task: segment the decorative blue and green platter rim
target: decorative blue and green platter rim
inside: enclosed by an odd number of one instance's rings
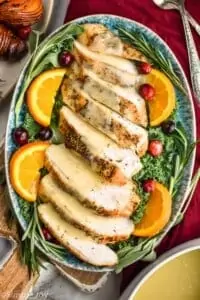
[[[41,46],[45,45],[45,44],[51,36],[57,34],[62,29],[72,23],[84,24],[87,23],[99,23],[105,25],[112,31],[117,34],[116,27],[120,27],[131,32],[139,31],[146,38],[148,42],[155,46],[155,49],[159,49],[167,59],[169,59],[175,71],[179,76],[188,95],[186,96],[181,92],[176,89],[176,93],[178,106],[178,118],[182,123],[188,135],[189,142],[192,142],[196,140],[196,126],[195,115],[191,92],[186,77],[182,68],[175,56],[166,43],[154,32],[140,23],[122,17],[111,15],[106,15],[92,15],[73,20],[72,22],[65,24],[44,40]],[[16,147],[12,139],[12,132],[15,127],[15,107],[18,95],[22,85],[29,63],[27,63],[20,75],[19,79],[14,92],[11,104],[7,128],[5,146],[5,157],[6,175],[9,193],[13,209],[20,224],[25,231],[27,224],[21,212],[19,202],[19,198],[11,186],[9,174],[9,161],[12,154]],[[168,224],[161,234],[159,234],[157,240],[157,245],[174,225],[178,216],[184,205],[186,200],[186,193],[190,184],[194,165],[195,151],[185,170],[183,178],[180,187],[179,194],[174,201],[173,206],[173,210],[170,222]],[[66,255],[61,262],[54,257],[48,255],[50,259],[52,259],[72,268],[88,271],[103,272],[113,270],[109,268],[102,268],[93,266],[82,262],[68,252],[66,250]],[[23,122],[25,112],[22,108],[20,115],[21,122]]]

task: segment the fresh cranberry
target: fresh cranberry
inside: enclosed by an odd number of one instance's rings
[[[28,133],[29,132],[25,129],[21,127],[17,128],[13,131],[13,139],[16,144],[20,146],[22,146],[28,143],[28,137],[29,139]]]
[[[148,101],[149,100],[153,100],[153,99],[155,95],[155,91],[154,87],[149,84],[144,84],[140,86],[139,89],[139,93],[144,99]]]
[[[166,134],[170,134],[174,132],[176,128],[176,125],[174,121],[173,120],[170,120],[163,122],[161,126],[162,126],[162,131]]]
[[[51,234],[48,229],[44,227],[42,230],[45,240],[49,241],[53,241],[54,240]]]
[[[151,179],[150,179],[143,181],[142,187],[143,185],[143,189],[146,193],[150,193],[154,191],[155,187],[155,181]]]
[[[73,62],[74,58],[74,57],[71,53],[67,51],[64,51],[60,53],[59,56],[59,64],[64,67],[68,66]]]
[[[23,27],[19,28],[17,33],[20,38],[24,40],[27,40],[29,36],[32,31],[31,27],[29,26],[25,26],[27,27]]]
[[[148,149],[148,151],[150,154],[151,155],[155,157],[160,156],[163,151],[163,146],[161,142],[162,141],[157,140],[153,140],[151,141],[150,141]]]
[[[53,134],[51,128],[47,127],[42,127],[44,128],[41,128],[38,135],[39,139],[42,139],[40,140],[45,141],[51,139],[51,138]]]
[[[149,74],[151,72],[152,68],[152,67],[149,63],[145,62],[141,62],[139,66],[139,72],[142,74]]]

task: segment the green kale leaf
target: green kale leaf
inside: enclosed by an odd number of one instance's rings
[[[23,122],[23,127],[28,131],[29,137],[29,142],[31,142],[35,140],[37,135],[39,132],[41,127],[40,126],[38,123],[36,123],[32,116],[31,116],[29,112],[27,112],[25,116],[24,123]]]
[[[30,221],[32,214],[32,203],[29,202],[24,200],[24,199],[19,198],[20,213],[21,213],[24,219],[28,222]]]
[[[173,135],[169,136],[163,133],[161,127],[155,128],[149,128],[149,140],[160,140],[164,147],[163,154],[157,157],[154,157],[147,153],[141,160],[143,167],[139,173],[132,178],[137,184],[137,192],[141,199],[141,201],[138,207],[132,216],[132,218],[135,224],[139,223],[143,217],[149,197],[149,194],[144,192],[142,185],[142,181],[149,179],[153,179],[163,184],[169,188],[170,180],[172,175],[172,171],[174,168],[174,161],[176,153],[175,140]]]
[[[159,140],[162,142],[163,146],[163,154],[157,157],[154,157],[147,153],[141,160],[143,167],[142,169],[133,179],[137,181],[142,181],[148,179],[153,179],[167,186],[168,188],[170,179],[172,172],[174,160],[174,157],[176,153],[175,142],[173,136],[171,136],[165,135],[160,127],[156,128],[150,128],[149,133],[149,139],[152,140]]]
[[[45,167],[44,167],[39,170],[40,174],[40,178],[42,178],[49,173],[48,169]]]
[[[149,197],[149,193],[144,192],[142,185],[140,181],[138,181],[137,184],[137,193],[139,196],[141,200],[140,204],[139,205],[136,210],[132,216],[132,221],[133,219],[134,224],[139,224],[144,215],[146,207]]]

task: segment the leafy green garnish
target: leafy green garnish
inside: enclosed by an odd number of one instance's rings
[[[38,48],[37,46],[39,42],[39,37],[37,38],[36,43],[36,50],[34,53],[31,61],[26,72],[25,77],[23,81],[23,85],[19,94],[15,108],[16,126],[19,126],[19,121],[20,123],[19,117],[21,109],[24,99],[24,95],[27,88],[32,80],[40,73],[47,68],[52,67],[58,66],[58,54],[64,49],[71,49],[73,45],[74,38],[83,32],[83,28],[76,24],[71,24],[54,35],[46,42],[42,43]]]
[[[133,214],[132,218],[135,224],[140,222],[144,214],[148,200],[148,194],[144,192],[141,186],[142,181],[146,179],[154,179],[162,183],[168,187],[173,197],[174,198],[178,190],[180,182],[184,173],[184,170],[191,157],[196,143],[189,146],[186,134],[180,123],[178,123],[175,132],[169,136],[163,133],[160,127],[149,129],[149,135],[150,139],[158,139],[164,144],[164,151],[162,155],[156,158],[154,158],[147,154],[142,158],[143,168],[133,179],[138,185],[138,193],[141,198],[141,202],[135,213]],[[149,239],[139,239],[132,237],[127,241],[119,242],[111,247],[117,252],[119,259],[119,263],[117,267],[117,272],[120,272],[123,268],[136,261],[147,256],[147,259],[152,258],[154,253],[152,251],[156,245],[157,237]],[[191,193],[193,192],[199,179],[200,173],[199,171],[195,176],[191,183]],[[183,214],[181,213],[177,219],[177,223],[183,219]],[[142,247],[146,242],[146,248]],[[190,196],[188,202],[191,198]]]
[[[134,213],[132,217],[135,224],[139,223],[143,217],[146,207],[147,201],[148,203],[149,194],[144,192],[142,185],[142,181],[149,179],[153,179],[169,187],[170,180],[173,167],[174,163],[174,159],[176,151],[175,146],[175,141],[173,136],[168,136],[164,134],[161,128],[157,127],[158,128],[149,128],[149,140],[159,140],[163,143],[164,149],[163,154],[158,157],[154,157],[147,153],[141,160],[143,167],[141,171],[137,175],[132,178],[137,184],[137,192],[141,199],[141,201],[138,207]]]
[[[157,255],[156,251],[152,248],[152,251],[146,255],[144,255],[146,256],[142,258],[142,261],[147,262],[152,262],[156,260],[157,256]]]
[[[141,181],[136,181],[137,185],[137,193],[139,196],[141,200],[141,201],[139,205],[136,210],[132,216],[132,221],[133,219],[134,224],[139,224],[142,219],[144,215],[146,207],[149,197],[149,193],[144,192],[143,188],[142,187]]]
[[[44,167],[39,170],[40,174],[40,178],[42,178],[49,173],[48,169],[45,167]]]
[[[137,245],[131,246],[132,245],[127,245],[119,250],[117,253],[119,260],[119,262],[116,268],[116,273],[120,273],[126,266],[128,266],[134,262],[152,253],[156,240],[156,238],[153,238],[149,239],[138,239],[138,241]]]
[[[37,247],[38,246],[46,253],[50,253],[54,255],[54,257],[59,258],[57,259],[62,259],[66,252],[65,248],[59,245],[46,241],[44,236],[42,230],[38,215],[37,208],[37,203],[35,202],[31,207],[31,213],[30,211],[31,218],[29,222],[28,226],[22,237],[22,245],[21,250],[22,256],[22,260],[29,268],[30,272],[35,272],[39,273],[39,268],[40,266],[44,267],[43,266],[40,259],[41,255],[40,252]]]
[[[20,213],[21,213],[24,219],[28,222],[30,221],[31,214],[32,208],[32,204],[30,202],[26,201],[22,200],[24,199],[19,198]]]
[[[127,240],[118,242],[114,244],[110,244],[109,247],[116,252],[117,252],[125,247],[132,247],[137,245],[138,243],[138,238],[133,236],[132,236]]]
[[[53,143],[58,144],[62,142],[62,137],[58,129],[59,116],[59,112],[61,108],[63,105],[62,97],[60,93],[61,92],[58,92],[55,98],[55,103],[53,109],[51,118],[51,122],[50,126],[52,130],[53,134],[52,141]],[[24,120],[23,127],[28,131],[29,135],[29,142],[31,142],[35,140],[41,128],[41,126],[37,123],[35,121],[28,111],[27,112]]]
[[[52,111],[51,122],[51,127],[58,127],[59,121],[59,114],[61,107],[62,109],[63,103],[62,96],[59,90],[55,98],[55,101],[54,106]]]
[[[72,49],[73,45],[74,38],[75,38],[83,32],[83,28],[80,25],[76,24],[70,24],[68,27],[64,28],[58,33],[57,33],[51,37],[48,41],[41,44],[34,58],[32,70],[31,71],[36,69],[36,67],[40,65],[40,67],[46,65],[49,60],[49,59],[46,60],[47,56],[52,58],[51,54],[53,53],[57,56],[63,49],[70,50]]]
[[[169,183],[174,162],[174,157],[176,149],[175,148],[175,141],[173,137],[165,135],[160,127],[156,128],[150,128],[149,131],[149,139],[152,140],[158,140],[162,142],[163,146],[163,154],[157,157],[154,157],[147,153],[141,160],[143,167],[141,171],[133,178],[134,180],[139,181],[149,179],[154,179],[159,182],[169,187]]]
[[[28,131],[29,135],[29,142],[33,141],[35,140],[37,135],[39,132],[41,127],[40,126],[38,123],[36,123],[32,116],[31,116],[29,112],[27,112],[25,116],[24,123],[23,122],[23,127]]]
[[[53,136],[52,141],[54,144],[59,144],[63,142],[63,137],[60,132],[58,127],[59,123],[59,117],[60,109],[61,109],[63,105],[62,96],[60,90],[59,90],[55,98],[55,101],[54,106],[52,111],[51,122],[50,126],[53,132]]]
[[[185,94],[187,94],[187,93],[182,84],[180,78],[179,74],[176,74],[174,70],[170,60],[165,57],[161,51],[157,48],[156,48],[148,41],[145,38],[141,33],[137,32],[129,32],[123,28],[117,27],[117,29],[121,38],[138,49],[141,53],[147,57],[152,64],[166,74],[175,86]]]

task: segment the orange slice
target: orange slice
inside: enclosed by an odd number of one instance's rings
[[[42,73],[32,81],[27,91],[27,104],[30,112],[34,119],[40,124],[46,127],[50,125],[51,116],[56,94],[58,90],[64,75],[67,69],[61,68],[57,68],[59,69],[54,69],[46,71]]]
[[[173,86],[171,82],[166,75],[159,71],[154,69],[152,69],[151,73],[148,74],[145,79],[145,82],[151,84],[155,89],[156,94],[155,95],[154,99],[150,101],[148,101],[149,109],[150,126],[156,126],[158,125],[168,118],[171,114],[175,107],[176,101],[175,91]]]
[[[155,235],[161,231],[168,222],[171,216],[172,202],[171,196],[169,192],[166,187],[161,184],[157,182],[156,181],[154,190],[150,195],[150,196],[146,209],[144,216],[140,223],[136,225],[133,235],[143,237],[151,237]]]
[[[44,166],[44,159],[45,151],[49,145],[47,142],[32,142],[34,143],[27,144],[17,150],[13,155],[10,162],[10,177],[11,183],[16,192],[24,199],[31,202],[36,201],[39,181],[40,179],[40,174],[39,170]]]

